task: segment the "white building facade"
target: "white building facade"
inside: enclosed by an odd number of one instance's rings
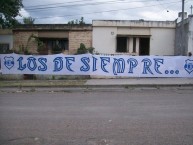
[[[117,54],[140,55],[174,55],[175,39],[175,34],[176,22],[174,21],[146,21],[142,20],[134,21],[128,21],[120,20],[122,21],[114,20],[93,20],[93,30],[92,43],[94,48],[97,53],[106,54]]]

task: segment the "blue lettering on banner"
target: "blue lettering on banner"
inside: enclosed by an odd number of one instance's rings
[[[101,68],[104,72],[109,73],[106,69],[105,66],[107,66],[108,63],[110,63],[110,57],[100,57],[101,61]]]
[[[124,73],[125,69],[125,60],[123,58],[119,58],[119,59],[114,58],[113,68],[113,72],[115,76],[116,75],[119,73]]]
[[[30,57],[26,60],[28,60],[27,66],[29,70],[33,71],[37,68],[36,59],[34,57]]]
[[[23,57],[19,57],[17,61],[18,61],[18,66],[19,64],[18,70],[22,71],[26,69],[27,68],[31,71],[35,71],[37,68],[38,67],[38,70],[41,71],[46,71],[47,69],[47,64],[46,66],[47,59],[45,58],[39,58],[38,61],[40,64],[40,65],[41,66],[37,66],[36,58],[32,57],[27,58],[27,63],[24,63],[23,60],[24,58]]]
[[[19,65],[18,70],[22,71],[26,68],[26,64],[22,64],[23,58],[24,57],[19,57],[19,59],[17,60],[19,63]]]
[[[46,66],[47,60],[46,58],[39,58],[38,61],[40,62],[41,66],[38,66],[38,70],[41,71],[46,71],[47,69],[47,64]]]
[[[66,66],[67,70],[72,71],[70,72],[74,72],[71,68],[72,63],[70,62],[75,62],[75,57],[65,57],[66,61]]]
[[[155,77],[189,77],[193,78],[193,57],[179,56],[178,57],[174,56],[131,56],[126,55],[120,56],[115,56],[93,55],[89,54],[79,55],[65,55],[61,54],[44,56],[46,55],[39,56],[12,54],[0,54],[1,64],[1,70],[2,74],[48,74],[55,75],[53,74],[62,75],[91,75],[120,76]]]
[[[127,62],[129,65],[129,72],[127,72],[133,74],[133,70],[136,66],[137,68],[138,62],[136,59],[132,58],[131,58],[127,60]]]
[[[93,72],[97,70],[96,66],[97,62],[98,59],[94,57],[92,57],[93,59]]]
[[[90,58],[88,57],[83,57],[82,59],[81,57],[81,62],[85,65],[81,66],[80,71],[86,72],[90,70],[90,64],[89,66]]]
[[[57,57],[53,60],[54,64],[54,72],[57,72],[62,70],[63,68],[63,58],[61,57]]]
[[[155,68],[154,66],[155,71],[159,74],[162,74],[159,69],[161,65],[159,65],[164,63],[164,60],[159,58],[156,58],[154,59],[155,63]]]
[[[151,60],[147,58],[143,59],[142,61],[144,64],[143,68],[143,72],[141,73],[146,74],[148,74],[148,72],[152,74],[153,75],[152,71],[151,71],[150,67],[152,64]]]

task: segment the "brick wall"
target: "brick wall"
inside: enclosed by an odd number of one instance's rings
[[[92,45],[92,31],[70,31],[69,34],[69,53],[72,54],[76,53],[78,48],[80,47],[80,43],[84,43],[86,47],[91,47]]]
[[[24,46],[25,48],[26,46],[29,38],[33,33],[33,35],[38,36],[38,32],[36,31],[14,31],[13,34],[13,50],[19,51],[20,48],[23,44]],[[35,53],[37,53],[37,44],[34,40],[34,38],[32,38],[30,42],[29,40],[28,47],[28,51],[34,54]]]
[[[74,54],[76,53],[78,48],[80,47],[80,43],[84,43],[86,47],[91,47],[92,45],[92,31],[88,31],[84,30],[86,31],[69,31],[69,39],[68,37],[69,43],[69,49],[68,54]],[[36,36],[38,36],[38,32],[36,31],[20,31],[18,30],[13,32],[13,50],[19,51],[19,49],[22,45],[26,46],[27,44],[28,39],[32,34]],[[33,38],[32,38],[28,45],[29,52],[36,54],[37,52],[37,44],[34,40]]]

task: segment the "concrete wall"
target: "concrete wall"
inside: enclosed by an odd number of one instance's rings
[[[120,35],[129,35],[133,36],[131,35],[138,36],[138,35],[145,36],[149,36],[150,34],[150,28],[142,28],[138,27],[140,28],[132,27],[119,27],[117,28],[118,30],[117,34]]]
[[[161,28],[151,28],[150,46],[150,55],[174,55],[175,39],[175,29]]]
[[[188,18],[184,20],[184,39],[182,39],[182,26],[181,22],[177,23],[176,30],[175,47],[175,55],[183,55],[187,56],[190,51],[193,55],[193,15],[189,15],[189,17]],[[184,48],[183,49],[182,44],[184,44]],[[184,43],[181,42],[183,41]]]
[[[191,52],[193,55],[193,14],[190,18],[189,16],[190,21],[189,19],[189,25],[188,38],[188,52]]]
[[[115,27],[93,27],[93,47],[94,47],[96,52],[100,53],[111,54],[116,52],[116,44],[117,28]]]
[[[117,42],[116,38],[117,36],[121,36],[128,37],[128,52],[127,54],[133,55],[137,55],[139,54],[138,45],[139,43],[138,38],[143,37],[150,37],[150,55],[174,55],[175,37],[175,22],[168,22],[142,21],[100,21],[95,20],[97,21],[93,21],[93,46],[98,53],[103,53],[112,54],[116,53],[116,42]],[[132,53],[132,40],[133,36],[137,38],[137,45],[136,54]]]

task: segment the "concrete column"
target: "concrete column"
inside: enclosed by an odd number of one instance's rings
[[[139,42],[140,38],[136,38],[136,54],[139,55]]]
[[[130,51],[129,48],[130,48],[129,44],[130,46],[130,38],[128,36],[127,41],[127,50],[128,54]]]
[[[130,37],[129,40],[129,52],[132,53],[133,51],[133,37]]]

